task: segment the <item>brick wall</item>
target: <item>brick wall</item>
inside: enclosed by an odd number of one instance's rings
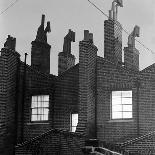
[[[20,72],[20,79],[19,83],[20,94],[18,102],[19,102],[18,128],[18,142],[22,142],[23,141],[28,140],[45,132],[49,129],[54,127],[58,128],[62,128],[68,130],[70,130],[70,116],[72,112],[77,112],[78,114],[78,94],[79,86],[78,82],[79,66],[77,65],[71,68],[60,76],[59,77],[55,77],[55,76],[42,73],[35,68],[31,67],[27,65],[26,68],[26,83],[25,90],[24,111],[24,118],[22,118],[22,108],[23,87],[24,67],[24,63],[21,63]],[[45,123],[40,123],[42,122],[35,123],[31,122],[31,99],[32,95],[44,95],[48,94],[50,95],[49,120],[49,121]],[[24,123],[22,123],[22,119],[24,120]],[[23,129],[23,133],[22,132],[22,127]],[[23,139],[22,140],[22,135],[23,135]]]
[[[32,138],[33,137],[37,136],[53,126],[53,114],[54,98],[55,84],[56,78],[55,76],[40,72],[40,71],[35,68],[26,65],[26,75],[24,75],[24,63],[21,62],[20,73],[19,78],[20,76],[19,85],[19,92],[20,90],[18,101],[19,105],[18,121],[18,140],[19,142],[27,140]],[[39,122],[37,123],[31,122],[31,99],[33,95],[49,95],[49,121],[47,122]],[[27,81],[23,89],[23,80]],[[25,97],[24,100],[24,104],[23,101],[23,97]],[[24,91],[25,91],[25,95],[23,96]],[[26,77],[24,80],[24,76]]]
[[[104,59],[105,58],[98,57],[97,60],[97,131],[98,135],[97,136],[101,141],[114,142],[121,142],[136,136],[137,134],[137,99],[136,94],[137,96],[137,90],[134,85],[134,80],[136,77],[136,73],[134,73],[121,66],[117,65],[116,65]],[[133,110],[133,119],[129,120],[125,120],[121,121],[117,120],[111,120],[111,115],[110,110],[111,112],[111,92],[114,91],[121,91],[124,90],[132,90],[133,100],[132,98]]]
[[[54,127],[63,129],[70,130],[70,117],[71,113],[78,113],[79,109],[78,110],[79,97],[78,99],[79,91],[79,80],[78,82],[79,76],[79,66],[78,64],[76,65],[60,75],[58,78],[56,86],[55,100],[54,113]]]
[[[147,68],[142,71],[141,72],[140,80],[141,78],[140,85],[140,92],[139,97],[140,95],[139,103],[140,117],[139,115],[140,121],[140,134],[142,135],[151,131],[155,131],[155,122],[154,124],[155,118],[155,64],[153,64],[153,65]]]
[[[17,99],[16,101],[17,95],[17,84],[16,86],[17,78],[17,74],[19,62],[19,54],[11,49],[4,48],[1,50],[0,63],[0,109],[0,113],[1,117],[0,124],[0,134],[1,138],[0,143],[0,154],[12,154],[14,146],[16,142],[16,121],[17,103]]]
[[[79,120],[77,130],[77,132],[81,132],[85,133],[88,137],[89,138],[95,138],[96,136],[96,127],[95,129],[96,121],[95,113],[96,107],[96,100],[95,95],[96,91],[96,75],[95,77],[96,69],[96,65],[97,49],[95,45],[88,41],[86,40],[84,40],[79,43]]]

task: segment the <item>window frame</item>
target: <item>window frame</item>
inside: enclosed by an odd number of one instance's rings
[[[30,122],[33,123],[47,123],[49,120],[49,116],[50,108],[49,110],[50,102],[50,95],[48,94],[41,94],[37,95],[31,95],[31,99],[30,112],[31,116],[30,114]],[[38,103],[37,101],[37,107],[33,108],[35,107],[31,107],[33,106],[32,103],[33,105],[32,101],[33,103],[32,99],[34,96],[37,97],[37,100],[39,96],[40,97],[45,96],[43,97],[48,96],[48,101],[45,101],[45,99],[42,103],[41,101],[40,104],[41,105],[45,102],[48,102],[48,106],[47,107],[43,106],[41,106],[39,108]],[[41,115],[45,116],[46,114],[45,113],[41,114],[38,114],[38,109],[40,109],[44,111],[44,109],[48,109],[47,120],[42,119],[44,120],[39,120],[38,118],[34,120],[32,120],[32,115],[36,115],[39,116],[37,115],[41,116]],[[37,110],[37,114],[33,114],[32,111],[32,109],[36,109]]]
[[[113,90],[111,91],[111,95],[110,100],[111,98],[110,103],[111,103],[110,106],[111,104],[110,109],[110,120],[113,121],[117,120],[115,121],[119,120],[117,121],[124,120],[132,120],[133,118],[133,93],[132,89],[128,90]],[[121,112],[122,117],[120,118],[113,118],[112,114],[113,116],[113,109],[112,96],[113,98],[112,93],[114,92],[121,92],[121,104],[117,104],[120,105],[121,105],[122,109],[122,111],[117,111],[120,112]],[[131,104],[122,104],[122,98],[126,98],[124,97],[122,97],[122,92],[126,92],[124,91],[130,91],[131,93],[131,97],[125,97],[127,98],[131,98],[131,102],[132,100]],[[125,112],[131,112],[132,117],[130,118],[123,118],[123,113]],[[132,107],[131,111],[123,111],[123,105],[131,105],[131,109]]]

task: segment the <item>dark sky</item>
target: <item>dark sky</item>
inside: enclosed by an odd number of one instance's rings
[[[51,74],[57,74],[58,53],[62,51],[63,45],[63,40],[69,29],[71,29],[76,32],[76,42],[72,44],[72,52],[76,57],[76,64],[78,61],[78,56],[79,48],[78,50],[79,41],[83,39],[83,31],[87,29],[94,34],[94,43],[98,48],[98,56],[104,56],[104,22],[107,18],[104,16],[97,10],[86,0],[18,0],[18,2],[4,13],[0,15],[0,47],[2,48],[8,33],[17,39],[17,44],[16,49],[21,55],[21,59],[24,60],[24,53],[27,52],[28,54],[28,63],[30,64],[30,60],[31,43],[35,38],[36,33],[41,20],[41,15],[44,14],[46,15],[46,21],[51,21],[51,33],[48,34],[48,43],[52,46],[51,51]],[[124,8],[119,8],[118,15],[118,20],[130,34],[134,26],[136,25],[140,26],[140,37],[137,39],[155,52],[155,0],[123,0]],[[138,43],[137,42],[136,46],[140,51],[140,68],[142,69],[155,62],[155,54],[153,54]],[[107,14],[111,7],[112,0],[91,0]],[[0,0],[0,9],[1,11],[8,7],[14,0]],[[127,36],[123,31],[123,46],[127,45]]]

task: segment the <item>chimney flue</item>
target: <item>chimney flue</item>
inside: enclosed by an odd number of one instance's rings
[[[84,40],[88,41],[89,39],[89,30],[84,30]]]
[[[93,42],[93,33],[89,33],[89,40],[92,44]]]

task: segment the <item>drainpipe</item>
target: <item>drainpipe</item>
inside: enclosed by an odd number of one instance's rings
[[[22,106],[21,121],[21,141],[23,141],[24,133],[24,111],[25,99],[26,85],[26,59],[28,54],[26,52],[25,54],[24,66],[23,79],[23,84],[22,93],[23,91],[22,100]]]

